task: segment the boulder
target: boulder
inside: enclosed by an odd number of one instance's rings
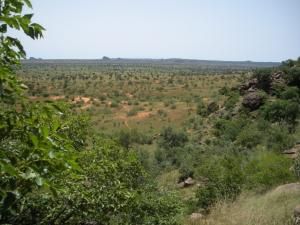
[[[297,144],[292,148],[284,151],[283,154],[287,156],[288,158],[295,159],[299,156],[300,152],[300,144]]]
[[[242,101],[243,106],[244,106],[252,111],[258,109],[263,103],[264,99],[262,95],[256,92],[251,92],[247,94],[246,94],[243,99],[243,103]]]
[[[193,178],[189,177],[188,178],[184,180],[184,181],[177,184],[178,189],[179,188],[183,188],[191,186],[196,184],[195,180]]]
[[[185,183],[183,182],[181,182],[177,184],[177,187],[180,188],[184,188],[185,187]]]
[[[270,193],[272,194],[287,193],[300,192],[300,183],[289,183],[291,184],[287,184],[279,186]]]
[[[294,224],[296,225],[300,225],[300,205],[297,205],[294,210],[294,214],[295,222]]]
[[[195,184],[195,180],[194,180],[190,177],[188,178],[184,181],[184,187],[186,187],[191,186]]]
[[[294,216],[296,217],[300,217],[300,205],[297,205],[294,210]]]

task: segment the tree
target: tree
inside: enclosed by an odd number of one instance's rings
[[[42,33],[45,29],[40,25],[31,21],[33,14],[23,14],[24,8],[32,8],[30,0],[0,0],[0,100],[6,102],[15,98],[19,94],[22,87],[21,83],[16,80],[15,76],[12,75],[13,66],[19,65],[20,59],[25,58],[26,54],[21,42],[17,39],[8,35],[8,29],[21,30],[27,35],[33,39],[37,39],[42,37]]]

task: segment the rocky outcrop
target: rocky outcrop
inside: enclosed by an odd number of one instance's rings
[[[251,110],[252,111],[258,109],[263,103],[264,99],[262,95],[256,92],[251,92],[244,96],[242,104],[243,104],[243,106]]]
[[[279,90],[285,89],[284,88],[286,85],[286,80],[284,78],[284,73],[282,72],[279,72],[272,74],[271,79],[270,91],[268,91],[272,94],[277,94],[275,93]]]
[[[270,76],[267,80],[263,80],[263,82],[268,83],[263,85],[261,83],[262,81],[257,80],[259,79],[254,78],[250,80],[246,83],[242,84],[239,88],[240,94],[244,95],[250,92],[255,92],[259,89],[262,89],[267,92],[272,94],[276,92],[276,88],[277,89],[286,85],[286,81],[284,77],[284,73],[281,71],[271,74]],[[267,90],[266,88],[262,88],[262,86],[267,86]]]
[[[258,81],[255,77],[254,79],[249,80],[247,83],[243,84],[239,87],[239,90],[242,95],[246,94],[244,93],[252,92],[256,91],[258,88]]]

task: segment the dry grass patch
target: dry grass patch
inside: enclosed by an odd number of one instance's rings
[[[288,191],[290,192],[282,191],[272,191],[264,195],[245,194],[241,195],[239,199],[232,203],[220,202],[213,208],[211,212],[205,219],[201,219],[192,221],[191,220],[187,221],[186,225],[293,225],[293,211],[296,205],[300,203],[300,191]]]

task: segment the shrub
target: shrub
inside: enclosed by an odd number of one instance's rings
[[[255,151],[251,156],[244,169],[246,174],[247,174],[246,187],[250,189],[255,189],[266,190],[276,185],[282,184],[284,183],[293,181],[295,177],[290,170],[292,164],[291,160],[277,153],[264,151]]]
[[[262,141],[263,137],[263,133],[257,130],[256,126],[248,126],[239,133],[236,140],[239,145],[249,148],[252,148],[259,144]]]
[[[288,128],[284,126],[280,125],[272,124],[268,129],[264,129],[265,143],[264,143],[266,147],[272,151],[280,153],[284,150],[291,147],[295,142],[295,138],[291,135],[290,134]]]
[[[206,106],[202,100],[199,100],[197,104],[197,108],[196,110],[197,114],[203,116],[207,116],[207,110]]]
[[[224,104],[225,108],[228,110],[233,109],[238,102],[239,101],[239,97],[240,97],[238,93],[236,92],[229,92],[231,93],[227,96],[229,96],[226,100]]]
[[[264,118],[272,122],[277,122],[281,123],[284,122],[292,126],[293,128],[296,124],[296,120],[299,114],[299,107],[298,103],[286,100],[277,100],[273,102],[271,102],[264,107],[263,112]]]
[[[162,147],[166,149],[177,147],[182,147],[188,140],[187,134],[182,131],[176,131],[171,127],[166,127],[168,128],[164,128],[161,134],[161,138],[159,144]]]
[[[244,180],[244,174],[242,170],[241,164],[241,160],[238,156],[232,155],[226,155],[224,156],[218,157],[211,159],[202,166],[201,166],[199,172],[198,170],[199,175],[206,177],[208,181],[205,185],[199,188],[196,194],[196,197],[198,202],[198,206],[202,208],[207,209],[217,201],[222,199],[233,200],[240,194]]]
[[[297,67],[290,68],[286,71],[287,73],[286,78],[288,82],[289,85],[291,85],[295,86],[300,87],[300,68],[299,66]]]
[[[216,122],[214,128],[215,126],[215,135],[224,137],[224,138],[228,140],[235,141],[237,137],[245,126],[250,122],[247,119],[243,118],[239,118],[237,119],[229,120],[221,119]]]
[[[110,107],[115,108],[117,108],[119,106],[118,102],[114,101],[112,101],[110,105]]]
[[[271,77],[272,69],[268,68],[263,68],[265,69],[259,69],[255,71],[253,77],[257,79],[258,84],[258,88],[263,90],[267,92],[268,92],[271,86]]]
[[[298,156],[295,161],[294,164],[293,168],[295,175],[299,180],[300,178],[300,156]]]
[[[282,99],[295,101],[298,102],[299,100],[299,90],[300,92],[299,88],[295,87],[287,87],[287,89],[286,89],[282,92],[281,92],[280,96]]]

